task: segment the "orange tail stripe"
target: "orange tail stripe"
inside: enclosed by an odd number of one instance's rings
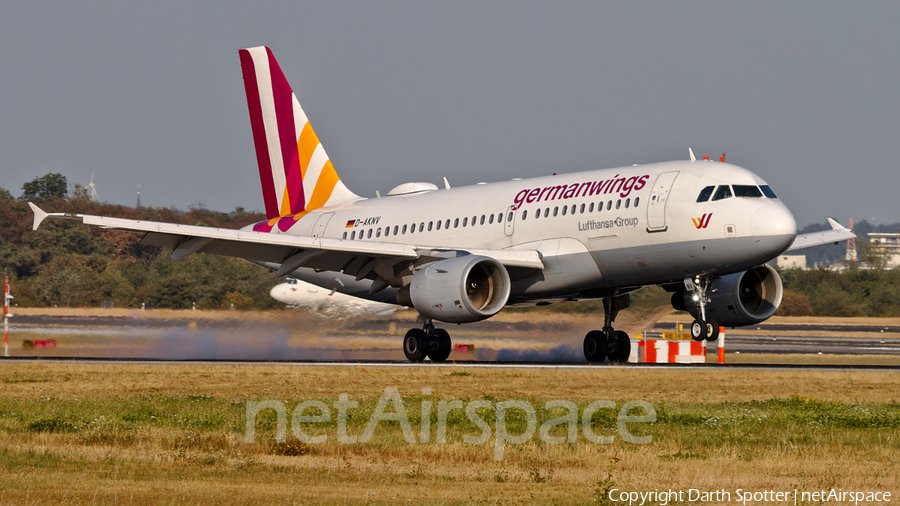
[[[307,121],[298,140],[297,146],[301,170],[302,177],[305,177],[309,164],[311,158],[316,148],[320,142],[311,126],[310,122]]]
[[[325,164],[317,181],[312,195],[307,206],[307,210],[315,209],[324,206],[331,196],[335,186],[340,179],[329,159]]]

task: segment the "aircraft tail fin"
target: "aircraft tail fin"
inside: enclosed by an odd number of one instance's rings
[[[268,47],[260,46],[239,51],[267,218],[292,215],[329,205],[361,198],[346,187],[340,179],[271,51]]]

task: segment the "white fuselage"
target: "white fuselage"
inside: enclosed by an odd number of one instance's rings
[[[301,217],[291,228],[276,233],[335,238],[350,241],[392,242],[445,249],[466,248],[539,250],[544,264],[544,270],[508,268],[512,283],[510,303],[571,295],[593,296],[639,285],[677,282],[692,275],[721,275],[745,270],[773,259],[789,247],[796,236],[796,224],[788,208],[777,198],[733,196],[697,202],[702,189],[712,186],[766,187],[766,183],[752,172],[731,164],[709,161],[685,161],[632,166],[486,184],[373,199],[362,199],[345,206],[319,208]],[[330,289],[337,279],[339,291],[386,302],[395,302],[396,291],[388,289],[369,297],[367,283],[336,273],[299,269],[291,275]]]

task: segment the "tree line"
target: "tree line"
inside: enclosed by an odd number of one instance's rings
[[[225,228],[238,228],[266,217],[258,213],[248,213],[239,207],[230,214],[192,206],[187,212],[167,208],[147,207],[134,208],[93,202],[83,187],[76,185],[69,192],[66,178],[58,174],[47,174],[23,185],[23,194],[17,199],[0,187],[0,271],[9,276],[16,304],[25,307],[96,307],[109,300],[115,307],[190,308],[195,304],[200,308],[262,309],[283,307],[268,294],[275,281],[274,274],[269,270],[239,259],[211,255],[197,254],[173,263],[168,250],[139,244],[142,234],[91,227],[69,220],[46,220],[37,231],[32,231],[33,215],[26,202],[33,201],[49,212],[77,213]]]

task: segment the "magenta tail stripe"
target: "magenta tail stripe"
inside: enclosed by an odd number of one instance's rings
[[[267,219],[271,219],[280,215],[273,177],[271,164],[268,153],[268,148],[255,68],[251,55],[248,50],[240,50],[239,53],[246,93],[255,148]]]
[[[287,189],[290,197],[290,212],[295,213],[305,209],[305,197],[303,193],[302,174],[300,170],[299,161],[295,162],[297,155],[297,140],[299,135],[295,130],[293,107],[293,92],[270,49],[266,48],[272,81],[273,94],[280,141]]]

